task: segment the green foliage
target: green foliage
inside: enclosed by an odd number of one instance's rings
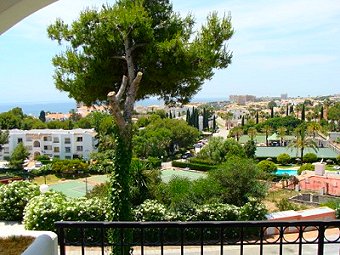
[[[93,187],[86,195],[87,198],[95,198],[106,199],[108,197],[109,191],[109,183],[107,182],[99,184],[98,184]]]
[[[309,163],[306,163],[302,165],[301,164],[300,168],[299,168],[297,173],[299,174],[297,175],[301,175],[301,173],[305,170],[309,170],[313,171],[315,170],[315,166],[313,164]]]
[[[336,121],[339,121],[340,119],[340,102],[336,102],[334,106],[330,107],[328,111],[328,119]]]
[[[340,156],[339,154],[336,158],[337,163],[340,164]]]
[[[246,157],[246,154],[244,149],[238,142],[233,139],[227,139],[225,140],[221,137],[214,137],[210,138],[209,143],[201,149],[197,156],[198,158],[203,159],[208,159],[212,160],[215,164],[218,164],[225,161],[229,158],[234,157],[232,156],[242,157]]]
[[[65,220],[72,221],[103,221],[107,219],[106,217],[108,209],[107,202],[100,199],[94,198],[90,199],[84,198],[68,199],[63,194],[55,192],[48,192],[46,193],[31,199],[25,208],[24,213],[24,218],[23,222],[26,229],[33,230],[41,230],[56,231],[54,223],[57,221]]]
[[[143,89],[138,90],[137,101],[150,95],[163,97],[167,102],[178,100],[185,102],[199,89],[205,80],[212,77],[214,68],[225,68],[231,63],[231,54],[223,45],[233,34],[229,15],[220,19],[215,12],[208,16],[207,22],[198,33],[194,33],[193,28],[194,21],[191,16],[181,17],[173,12],[171,3],[163,1],[159,2],[151,1],[130,1],[126,0],[118,2],[112,6],[107,6],[100,11],[88,9],[80,15],[79,19],[68,25],[59,19],[47,29],[50,38],[59,42],[65,42],[69,47],[61,54],[54,57],[53,63],[56,68],[55,73],[56,86],[60,89],[68,92],[70,96],[87,104],[105,100],[109,91],[118,91],[124,69],[121,59],[111,57],[125,55],[123,34],[137,47],[133,47],[134,65],[140,70],[148,70],[144,75],[140,85]]]
[[[176,219],[176,215],[172,213],[162,204],[154,200],[145,200],[144,203],[137,207],[134,211],[134,216],[136,221],[170,221]]]
[[[321,204],[322,206],[326,206],[335,210],[340,207],[340,198],[333,198],[331,199],[326,202]]]
[[[340,206],[338,206],[335,211],[336,215],[336,218],[339,219],[340,219]]]
[[[277,207],[279,210],[279,211],[296,210],[294,211],[300,210],[300,207],[297,205],[289,201],[288,198],[284,198],[279,201],[275,203]]]
[[[191,163],[199,164],[208,165],[212,165],[215,163],[210,159],[205,159],[194,157],[190,158],[187,160]]]
[[[10,131],[6,130],[4,131],[0,129],[0,152],[2,149],[2,145],[6,144],[7,142],[8,144],[9,132]]]
[[[149,123],[145,127],[145,128],[137,132],[133,139],[135,153],[140,157],[150,157],[148,156],[157,157],[166,157],[167,155],[171,155],[175,153],[175,149],[185,149],[193,144],[198,139],[199,135],[199,131],[196,129],[188,125],[184,120],[173,119],[169,119],[153,118],[155,119],[150,119]]]
[[[248,202],[251,197],[258,198],[263,198],[266,193],[266,187],[256,179],[260,172],[255,164],[252,160],[243,158],[239,158],[235,157],[235,158],[230,159],[225,163],[215,170],[208,172],[208,178],[213,178],[220,187],[220,195],[223,203],[233,204],[239,206],[241,206]]]
[[[12,168],[21,169],[23,169],[23,165],[24,161],[29,155],[29,153],[25,146],[24,147],[23,143],[19,143],[15,148],[12,153],[10,159],[9,163]]]
[[[263,172],[268,173],[272,173],[276,171],[277,169],[277,168],[276,164],[271,161],[267,160],[263,160],[261,161],[257,164],[257,165],[259,169]]]
[[[87,174],[88,170],[88,163],[86,163],[79,159],[74,159],[70,160],[53,160],[51,170],[58,176],[66,177],[70,177]]]
[[[234,205],[231,205],[219,203],[213,203],[211,204],[206,204],[197,206],[194,208],[194,212],[190,215],[188,215],[190,221],[235,221],[239,219],[239,210],[240,208]]]
[[[278,155],[276,160],[277,160],[278,163],[282,165],[286,165],[290,163],[291,159],[290,155],[286,153],[283,153]]]
[[[248,158],[255,158],[256,149],[256,145],[254,141],[253,140],[249,140],[249,142],[248,140],[244,146],[244,149],[246,154]]]
[[[264,220],[266,219],[266,215],[268,212],[264,204],[260,203],[259,200],[252,198],[250,198],[248,202],[241,207],[239,211],[239,220],[246,221],[253,221]]]
[[[23,217],[23,212],[26,205],[33,197],[39,195],[39,187],[35,184],[25,181],[15,181],[6,185],[0,185],[0,220],[5,221],[21,221]]]
[[[280,127],[286,127],[288,132],[289,133],[293,131],[301,122],[302,121],[292,116],[286,116],[284,117],[277,117],[271,118],[263,122],[256,125],[256,129],[259,130],[260,130],[266,125],[271,127],[275,130],[276,130]]]
[[[131,193],[131,201],[133,205],[137,205],[141,204],[145,200],[151,197],[155,186],[157,186],[161,181],[160,172],[157,170],[147,170],[148,166],[146,162],[133,158],[131,164],[131,181],[130,185]]]
[[[303,161],[306,163],[312,163],[316,162],[318,158],[316,154],[314,153],[306,153],[303,158]]]

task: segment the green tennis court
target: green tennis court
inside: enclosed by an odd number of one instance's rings
[[[187,170],[181,170],[167,169],[161,171],[161,177],[164,182],[169,182],[171,178],[175,177],[173,176],[185,177],[190,179],[191,180],[195,180],[206,176],[206,174],[202,172],[191,171]]]
[[[77,197],[81,197],[86,195],[86,183],[78,180],[70,180],[61,183],[50,185],[50,189],[64,193],[66,196],[75,198]],[[87,185],[87,191],[90,191],[93,187],[92,185],[88,184]]]

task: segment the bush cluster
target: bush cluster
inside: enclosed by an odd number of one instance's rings
[[[268,160],[264,160],[260,161],[257,165],[259,169],[263,172],[268,173],[272,173],[276,171],[277,169],[277,168],[276,164]]]
[[[26,205],[31,199],[40,194],[38,185],[31,183],[27,181],[15,181],[6,185],[0,185],[0,220],[11,221],[21,221],[23,216],[23,212]]]
[[[290,163],[291,162],[291,158],[289,154],[285,153],[281,153],[283,154],[279,154],[276,159],[278,161],[276,162],[282,165],[286,165]]]
[[[54,224],[57,221],[67,220],[70,221],[102,221],[106,220],[106,216],[108,213],[108,209],[107,202],[103,200],[95,198],[77,198],[71,199],[58,192],[51,191],[31,199],[25,208],[23,222],[26,229],[35,230],[43,230],[56,231]]]
[[[299,174],[297,175],[301,175],[301,173],[305,170],[310,170],[314,171],[315,170],[315,166],[313,164],[309,163],[306,163],[302,165],[301,164],[300,168],[299,168],[297,173]]]
[[[316,162],[318,158],[316,154],[314,153],[306,153],[303,157],[303,161],[306,163],[312,163]]]
[[[219,203],[206,204],[194,206],[190,212],[175,212],[172,210],[167,208],[162,204],[154,200],[147,200],[134,210],[134,216],[136,221],[174,221],[178,220],[187,221],[235,221],[240,220],[244,221],[251,220],[264,220],[267,211],[264,205],[260,203],[255,199],[252,200],[240,207],[234,205]]]

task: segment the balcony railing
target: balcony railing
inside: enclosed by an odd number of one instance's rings
[[[56,222],[60,251],[60,255],[65,255],[78,249],[77,254],[84,255],[86,251],[93,251],[87,254],[111,254],[112,248],[115,254],[182,254],[218,254],[222,255],[237,254],[243,255],[248,254],[255,255],[282,254],[316,254],[321,255],[340,254],[340,220],[330,221],[264,221],[242,222],[219,222],[215,221],[203,222]]]

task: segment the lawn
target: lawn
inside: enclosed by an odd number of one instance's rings
[[[46,184],[48,184],[49,185],[58,183],[60,180],[60,178],[59,178],[54,175],[47,175],[46,178]],[[45,177],[43,176],[38,176],[40,177],[35,177],[33,181],[33,183],[35,183],[39,185],[44,184],[45,184]]]

